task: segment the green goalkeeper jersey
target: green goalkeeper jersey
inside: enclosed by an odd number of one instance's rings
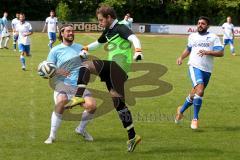
[[[104,47],[108,52],[108,60],[113,61],[115,61],[126,73],[130,71],[131,69],[132,57],[132,53],[131,44],[129,40],[128,39],[129,36],[133,34],[131,30],[129,28],[122,24],[119,24],[115,19],[112,26],[104,30],[103,33],[98,40],[99,43],[105,43],[107,42],[106,46]]]

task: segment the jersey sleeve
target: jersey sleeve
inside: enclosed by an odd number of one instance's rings
[[[56,52],[53,50],[51,50],[48,55],[47,60],[47,61],[52,62],[56,65],[57,61],[57,59]]]
[[[28,25],[29,32],[32,32],[32,27],[30,23]]]
[[[48,18],[46,18],[45,23],[48,24]]]
[[[222,29],[226,28],[225,27],[225,22],[222,26]]]
[[[102,34],[98,39],[98,42],[101,43],[106,43],[107,42],[107,38],[105,37],[106,31],[104,30]]]
[[[129,36],[133,34],[133,33],[128,27],[123,24],[120,24],[118,27],[118,32],[120,36],[121,37],[127,40]]]

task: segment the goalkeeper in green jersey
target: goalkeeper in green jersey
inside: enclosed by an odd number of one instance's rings
[[[123,24],[119,24],[116,18],[116,14],[113,8],[107,6],[103,6],[97,9],[96,13],[99,23],[101,27],[105,28],[102,34],[98,40],[88,45],[81,51],[80,55],[82,58],[87,57],[87,51],[93,50],[102,45],[102,44],[106,44],[105,48],[108,52],[108,60],[87,60],[83,62],[81,67],[79,71],[78,84],[78,89],[75,96],[65,107],[70,108],[74,106],[84,102],[82,96],[87,85],[90,79],[90,74],[94,74],[99,76],[103,82],[105,82],[108,90],[112,98],[113,103],[115,108],[118,113],[124,127],[128,133],[128,151],[133,152],[136,146],[141,140],[140,136],[135,134],[135,132],[131,113],[125,103],[124,86],[125,81],[128,79],[127,73],[129,72],[131,67],[132,59],[136,61],[144,59],[143,58],[140,41],[133,33],[130,29]],[[132,43],[136,51],[133,55],[131,45]]]

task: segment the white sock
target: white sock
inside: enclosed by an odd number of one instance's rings
[[[3,39],[4,38],[0,37],[0,48],[2,48],[2,43]]]
[[[7,46],[9,40],[9,37],[6,37],[4,47],[8,47]]]
[[[82,118],[80,123],[78,127],[77,128],[79,132],[83,132],[85,130],[86,126],[90,121],[93,117],[95,115],[90,113],[85,110],[82,114]]]
[[[51,123],[50,137],[55,138],[56,136],[57,129],[59,128],[62,120],[62,114],[56,113],[57,112],[52,112]]]

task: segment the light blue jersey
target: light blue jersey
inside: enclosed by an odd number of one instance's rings
[[[6,17],[2,17],[2,23],[1,21],[2,25],[2,28],[3,26],[2,31],[7,32],[8,30],[8,21]]]
[[[79,54],[82,48],[83,48],[82,45],[74,43],[70,46],[67,46],[62,43],[63,44],[60,44],[51,49],[51,50],[48,56],[47,61],[53,62],[57,67],[58,68],[60,68],[70,72],[70,75],[67,77],[63,77],[65,78],[63,80],[65,84],[73,86],[77,86],[77,81],[79,73],[79,69],[82,62],[82,61],[80,58]]]
[[[1,34],[1,33],[3,29],[3,22],[1,18],[0,19],[0,36]]]

